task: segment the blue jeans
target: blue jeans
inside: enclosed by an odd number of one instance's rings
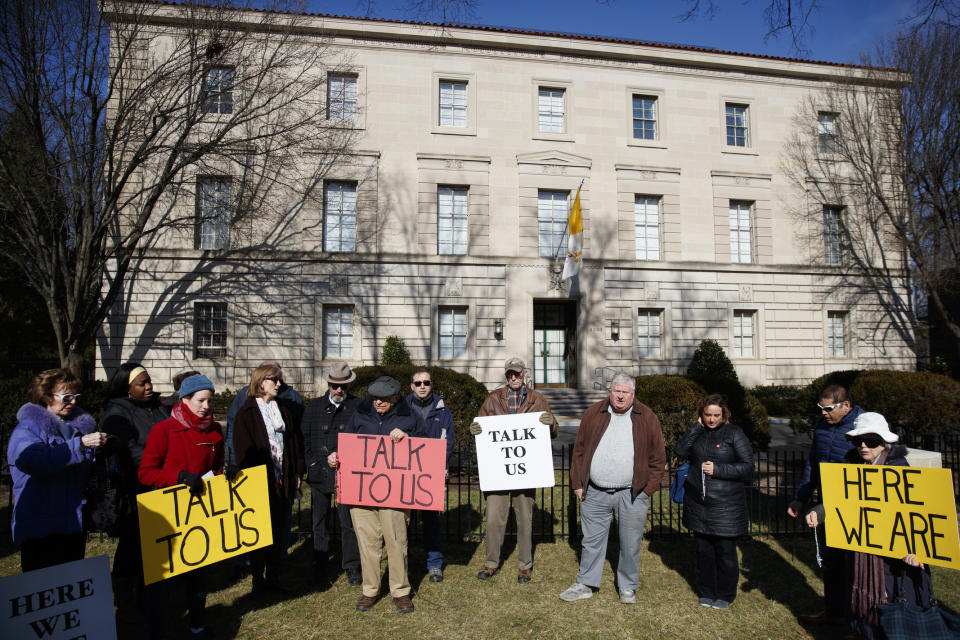
[[[439,511],[421,511],[420,516],[422,520],[423,526],[424,547],[426,552],[426,566],[428,570],[442,568],[443,562],[440,521],[439,515]]]
[[[618,522],[620,548],[617,569],[617,585],[619,589],[637,590],[639,580],[639,556],[650,499],[642,492],[631,501],[631,489],[627,488],[610,493],[589,486],[586,490],[586,495],[580,506],[581,527],[583,536],[580,569],[576,582],[597,588],[601,585],[603,566],[606,554],[611,518],[616,517]]]

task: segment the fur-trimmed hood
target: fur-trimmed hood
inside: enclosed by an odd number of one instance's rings
[[[18,423],[32,424],[48,435],[56,435],[60,433],[59,419],[45,408],[33,403],[25,403],[18,411],[16,416]],[[83,434],[91,433],[96,429],[96,425],[92,417],[80,407],[75,407],[73,412],[69,418],[65,420],[66,424]]]

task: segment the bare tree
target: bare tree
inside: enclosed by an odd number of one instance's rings
[[[945,320],[950,332],[960,345],[960,319],[944,297],[960,268],[960,76],[955,72],[960,62],[960,29],[945,25],[937,25],[893,38],[864,60],[865,67],[851,67],[849,77],[808,98],[797,113],[797,130],[784,147],[782,167],[799,191],[794,212],[811,242],[815,262],[835,265],[842,288],[876,297],[909,345],[918,322],[916,310],[902,293],[905,287],[924,296]]]
[[[814,34],[813,15],[822,8],[821,0],[764,0],[763,14],[767,32],[764,37],[765,43],[787,33],[795,50],[802,53],[807,53],[805,43]],[[720,0],[684,0],[687,9],[678,17],[682,22],[702,17],[712,19],[720,10]]]
[[[247,10],[231,0],[169,4],[126,0],[11,0],[0,4],[0,196],[0,249],[43,297],[57,338],[61,362],[75,370],[124,287],[131,269],[159,237],[177,233],[216,256],[241,248],[276,247],[292,236],[296,215],[314,196],[326,170],[348,151],[356,136],[343,112],[356,106],[355,96],[340,96],[336,113],[327,113],[327,74],[344,62],[321,34],[304,28],[305,16],[286,4]],[[233,175],[226,189],[204,185],[203,177]]]

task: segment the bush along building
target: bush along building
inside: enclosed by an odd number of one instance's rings
[[[297,388],[320,391],[324,364],[341,358],[356,366],[378,364],[388,336],[401,337],[413,361],[463,371],[490,387],[502,383],[502,363],[509,354],[524,358],[536,385],[591,388],[612,368],[636,375],[684,373],[699,342],[713,339],[729,357],[742,384],[793,384],[840,369],[913,367],[914,357],[904,336],[891,329],[887,299],[853,293],[838,226],[849,202],[824,202],[796,187],[780,168],[784,143],[799,130],[829,140],[838,114],[824,113],[816,122],[797,122],[798,106],[827,85],[856,76],[857,66],[556,33],[253,11],[200,16],[174,4],[145,4],[136,17],[124,2],[110,20],[114,36],[135,41],[136,60],[122,60],[114,49],[114,66],[132,65],[143,78],[158,78],[179,59],[192,70],[178,81],[195,83],[179,100],[197,100],[195,128],[181,144],[199,156],[163,194],[156,214],[169,222],[152,235],[99,339],[99,363],[107,371],[130,357],[145,363],[160,385],[186,364],[209,374],[219,386],[239,387],[259,361],[276,359]],[[213,135],[267,91],[294,92],[308,82],[312,88],[282,111],[242,123],[242,131],[303,117],[312,128],[292,142],[281,129],[232,144],[240,126],[220,137]],[[568,214],[579,186],[583,229],[582,270],[571,279],[561,280]],[[323,65],[281,68],[264,82],[253,83],[258,65],[285,45],[323,56]],[[794,212],[822,207],[824,226],[810,229],[809,217]],[[905,286],[882,295],[906,296]]]

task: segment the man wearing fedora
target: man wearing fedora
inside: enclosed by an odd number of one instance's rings
[[[487,525],[486,530],[486,562],[476,576],[482,580],[487,580],[497,573],[500,561],[500,555],[512,498],[517,526],[518,566],[518,583],[525,584],[531,582],[532,560],[532,526],[535,489],[485,492]],[[511,357],[504,363],[506,385],[489,393],[480,410],[479,416],[491,416],[524,413],[544,412],[539,421],[550,426],[551,439],[557,437],[559,425],[550,411],[549,403],[542,394],[526,386],[524,376],[527,371],[524,361],[518,357]],[[470,433],[476,436],[483,430],[477,421],[470,425]]]
[[[360,399],[349,394],[349,386],[357,377],[346,362],[338,361],[331,364],[323,375],[328,387],[328,392],[310,403],[305,412],[302,424],[307,468],[307,478],[311,488],[313,555],[313,580],[320,586],[327,586],[331,582],[328,570],[330,535],[329,517],[336,480],[336,471],[327,464],[328,456],[337,450],[338,435],[344,428],[359,404]],[[356,586],[361,585],[360,553],[348,506],[338,505],[341,544],[342,568],[346,573],[350,584]]]

